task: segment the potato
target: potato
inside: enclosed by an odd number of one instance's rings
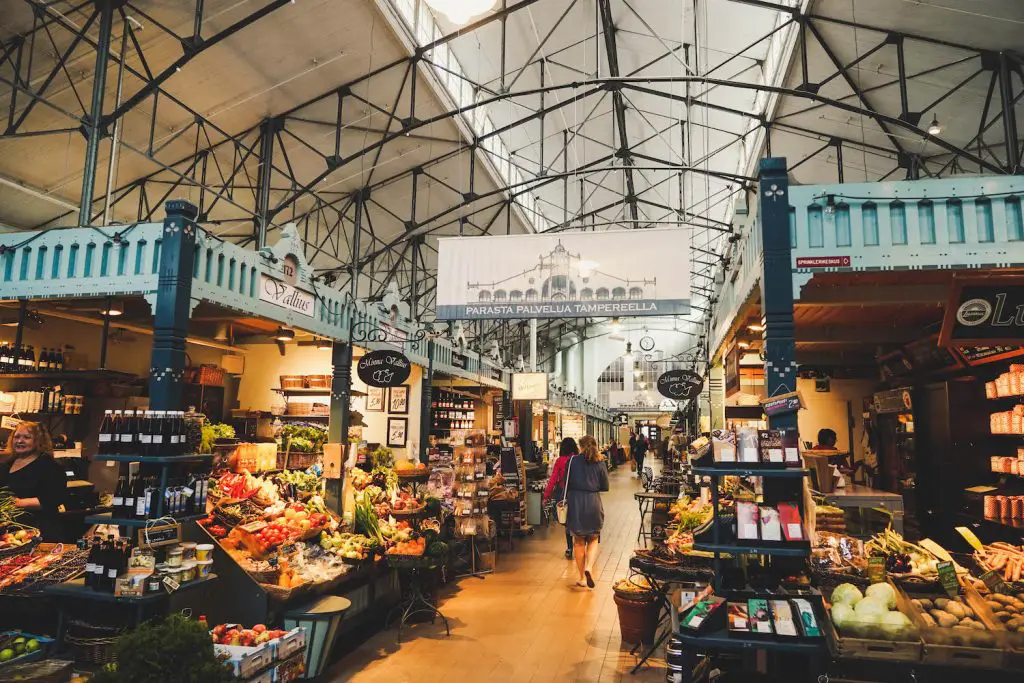
[[[930,599],[924,598],[915,601],[919,603],[922,610],[926,611],[930,610],[934,608],[934,602]]]
[[[990,597],[991,600],[1005,605],[1013,605],[1017,600],[1011,596],[1009,596],[997,593],[993,593]]]
[[[979,622],[972,619],[966,619],[961,621],[959,625],[962,626],[966,626],[975,630],[986,630],[983,624]]]
[[[1000,602],[991,599],[987,599],[986,602],[990,608],[994,611],[1002,611],[1006,610],[1006,605]]]
[[[974,632],[972,629],[964,627],[957,626],[950,629],[951,644],[958,646],[967,646]]]
[[[1013,616],[1010,612],[1003,610],[995,611],[994,610],[993,614],[996,618],[1002,621],[1007,621],[1013,618]]]
[[[1013,630],[1018,630],[1024,627],[1024,617],[1018,616],[1019,617],[1014,617],[1006,621],[1006,628]]]
[[[921,600],[917,599],[912,599],[911,602],[917,607],[922,609],[922,605]]]
[[[928,613],[926,612],[921,614],[921,618],[923,623],[926,627],[937,628],[938,626],[936,620]]]
[[[959,623],[959,619],[953,615],[945,611],[937,609],[934,609],[929,612],[941,628],[950,628],[954,627]]]
[[[954,601],[950,601],[942,608],[947,612],[960,619],[962,619],[967,616],[964,606]]]
[[[938,598],[934,600],[935,608],[945,611],[951,600],[947,598]]]
[[[972,608],[966,605],[962,605],[962,607],[965,612],[966,616],[972,618],[976,618],[976,614]]]

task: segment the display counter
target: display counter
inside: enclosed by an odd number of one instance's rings
[[[871,526],[879,526],[883,528],[888,524],[890,514],[893,529],[902,535],[904,531],[904,502],[901,494],[873,489],[860,484],[849,484],[842,488],[837,489],[825,496],[826,503],[844,510],[849,522],[855,522],[859,531],[858,536],[867,536],[873,533]]]

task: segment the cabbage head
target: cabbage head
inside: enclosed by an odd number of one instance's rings
[[[855,585],[848,583],[843,583],[836,587],[832,593],[831,600],[832,604],[846,604],[852,606],[856,605],[863,597],[862,593]]]
[[[896,607],[896,596],[895,591],[889,583],[883,582],[873,584],[866,589],[866,597],[878,599],[886,605],[888,610],[894,610]]]

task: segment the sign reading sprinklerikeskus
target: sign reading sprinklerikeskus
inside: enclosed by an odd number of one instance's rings
[[[265,301],[313,318],[315,308],[315,300],[312,294],[299,289],[293,285],[264,274],[260,274],[259,297],[261,301]]]
[[[618,231],[451,238],[439,239],[436,318],[446,320],[685,315],[690,313],[690,246],[687,231],[680,229],[653,229],[640,231]]]

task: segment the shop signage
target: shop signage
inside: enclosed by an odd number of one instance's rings
[[[846,256],[831,256],[799,257],[796,258],[796,268],[816,268],[839,267],[851,267],[851,256]]]
[[[622,426],[626,426],[629,422],[629,416],[625,413],[618,413],[615,418],[615,424]]]
[[[492,398],[492,430],[501,432],[503,422],[505,417],[504,412],[504,404],[502,395],[497,395]]]
[[[904,387],[875,393],[873,397],[873,403],[874,411],[878,414],[910,412],[913,408],[911,395],[909,387]]]
[[[503,381],[503,373],[502,369],[494,367],[489,367],[489,375],[491,379],[499,382]]]
[[[512,396],[513,400],[546,400],[548,397],[548,378],[546,373],[514,373],[512,376]]]
[[[687,315],[690,311],[690,237],[686,229],[645,229],[642,241],[630,229],[599,232],[441,238],[438,245],[438,271],[436,317],[440,320],[548,318]]]
[[[703,378],[693,371],[681,369],[665,371],[658,377],[657,386],[659,393],[668,398],[678,400],[692,399],[699,394],[703,386]]]
[[[764,400],[761,402],[762,412],[769,417],[797,412],[804,407],[803,401],[799,391],[786,394],[780,394]]]
[[[968,277],[954,279],[938,343],[944,346],[975,345],[1024,344],[1024,276],[1012,276]]]
[[[360,380],[368,386],[377,387],[394,387],[402,385],[409,378],[411,371],[411,362],[404,354],[389,350],[377,350],[368,353],[359,359],[357,366],[357,374]]]
[[[453,367],[464,370],[468,369],[469,360],[468,356],[457,352],[453,352],[452,357],[452,363]]]
[[[739,370],[741,350],[738,345],[733,347],[725,354],[724,361],[725,396],[729,397],[740,391],[740,370]]]
[[[995,346],[962,346],[955,349],[959,356],[969,365],[978,365],[1003,360],[1022,355],[1024,355],[1024,347],[1018,346],[1012,346],[999,345]]]
[[[309,317],[313,317],[315,309],[315,300],[312,294],[299,289],[293,285],[276,279],[265,274],[260,274],[260,280],[259,297],[261,301],[265,301],[296,312]]]

